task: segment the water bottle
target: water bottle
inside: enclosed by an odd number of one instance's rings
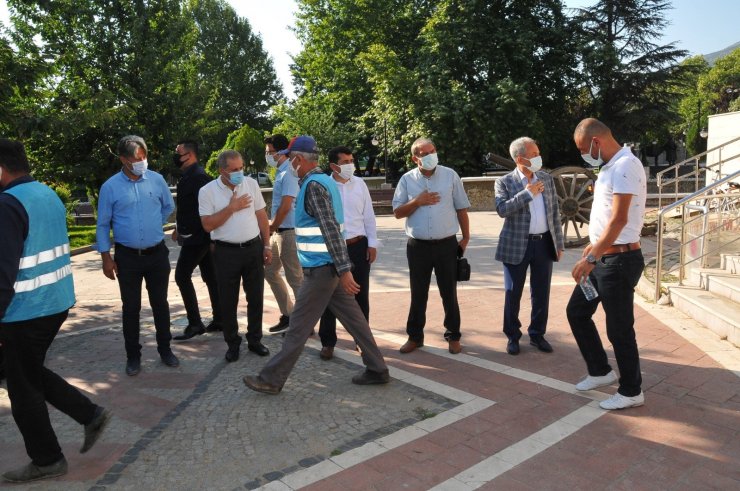
[[[598,297],[598,292],[588,276],[583,276],[579,284],[582,290],[586,299],[590,301]]]

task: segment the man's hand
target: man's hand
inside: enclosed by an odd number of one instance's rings
[[[419,206],[434,205],[440,202],[440,195],[436,192],[424,191],[415,197],[415,201]]]
[[[228,205],[229,210],[233,213],[235,213],[250,206],[252,202],[251,195],[247,194],[238,197],[235,192],[232,196]]]
[[[592,250],[593,244],[589,243],[584,249],[582,253],[582,258],[585,258],[590,252]]]
[[[562,257],[564,251],[562,249],[557,251],[557,260],[560,261]]]
[[[340,284],[347,294],[356,295],[360,290],[360,285],[355,282],[353,277],[350,271],[347,271],[340,276]]]
[[[268,248],[265,248],[263,254],[264,261],[264,265],[270,265],[272,261],[272,248],[266,249]]]
[[[533,196],[535,196],[543,192],[544,190],[544,182],[542,181],[538,181],[534,182],[530,181],[526,188],[529,192],[531,192]]]
[[[373,247],[368,247],[367,252],[366,258],[371,265],[376,259],[377,255],[377,249]]]
[[[575,265],[572,271],[572,276],[576,282],[576,283],[580,283],[582,278],[588,276],[595,266],[587,261],[584,257],[578,261]]]
[[[171,236],[171,239],[175,242],[177,242],[178,232],[177,234],[177,229],[173,229]]]
[[[112,280],[116,280],[117,270],[117,266],[115,262],[111,257],[110,254],[102,254],[103,267],[103,271],[105,276]]]
[[[269,227],[269,231],[271,235],[277,232],[278,227],[277,226],[276,227],[274,223],[275,222],[271,223]]]
[[[463,254],[464,254],[470,239],[468,238],[462,238],[459,242],[458,240],[458,245],[462,250]]]

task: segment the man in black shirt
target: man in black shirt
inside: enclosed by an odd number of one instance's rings
[[[208,331],[219,331],[221,318],[218,307],[219,301],[213,258],[210,249],[211,242],[209,233],[205,232],[202,226],[198,209],[198,195],[201,188],[212,180],[198,163],[198,146],[196,141],[184,140],[177,145],[173,159],[174,166],[182,171],[182,176],[177,184],[176,228],[172,235],[173,240],[177,241],[181,248],[175,272],[175,279],[182,296],[188,319],[188,325],[182,334],[174,337],[175,340],[183,341]],[[207,286],[213,311],[213,320],[207,327],[202,323],[197,298],[191,276],[196,266],[200,266],[201,276]]]

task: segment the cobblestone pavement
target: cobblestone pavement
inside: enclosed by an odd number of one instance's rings
[[[157,355],[150,315],[144,300],[142,374],[126,377],[117,283],[103,277],[98,256],[89,252],[73,258],[78,303],[50,351],[47,364],[114,413],[113,421],[95,447],[85,455],[78,454],[83,429],[52,408],[52,421],[71,467],[67,476],[15,489],[226,489],[415,489],[739,489],[740,485],[740,358],[738,350],[676,311],[637,299],[635,309],[646,400],[642,408],[610,413],[598,409],[597,402],[614,392],[615,386],[580,394],[572,387],[584,374],[585,367],[567,326],[564,309],[573,287],[568,273],[581,251],[569,250],[554,271],[548,337],[556,352],[543,354],[523,342],[520,356],[507,356],[502,332],[503,278],[501,265],[492,259],[501,220],[491,212],[471,213],[473,236],[467,255],[474,270],[471,281],[459,287],[464,353],[449,355],[443,338],[441,302],[435,292],[430,293],[425,348],[401,356],[409,297],[402,221],[380,216],[379,233],[383,245],[371,276],[371,325],[394,378],[387,386],[357,387],[349,380],[362,366],[349,336],[342,329],[334,361],[320,361],[317,340],[311,339],[280,396],[251,393],[241,382],[243,374],[256,373],[266,360],[244,350],[239,362],[224,363],[225,344],[219,334],[208,334],[172,346],[182,362],[176,370],[163,365]],[[6,392],[0,387],[0,471],[26,463],[22,441],[11,416]],[[169,289],[174,333],[179,333],[186,321],[173,275]],[[279,311],[266,285],[265,328],[278,320]],[[207,291],[200,280],[195,280],[204,315],[208,315]],[[274,354],[280,348],[281,336],[265,336],[264,342]],[[655,247],[648,238],[642,244],[648,257]],[[605,340],[602,313],[595,317]],[[530,310],[524,301],[521,316],[525,322]],[[173,268],[178,248],[170,243]]]

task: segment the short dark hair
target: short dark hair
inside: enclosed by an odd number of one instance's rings
[[[198,154],[198,144],[196,141],[188,139],[183,139],[185,140],[180,140],[177,144],[178,146],[183,145],[184,149],[195,154],[197,158]]]
[[[352,155],[352,150],[345,146],[338,146],[329,150],[328,155],[328,159],[329,163],[337,164],[339,154],[347,154]]]
[[[23,144],[19,141],[7,139],[0,139],[0,166],[12,173],[30,173],[30,167]]]
[[[288,148],[289,142],[286,136],[281,134],[277,134],[266,137],[262,143],[272,145],[275,151],[283,150]]]

